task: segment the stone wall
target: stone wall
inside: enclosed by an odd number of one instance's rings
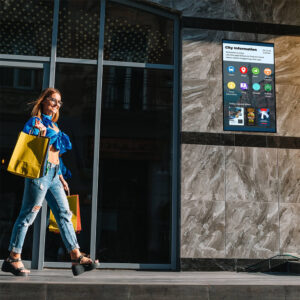
[[[296,149],[245,147],[217,145],[205,145],[199,144],[182,144],[181,181],[181,258],[221,258],[262,259],[284,252],[300,252],[300,150]],[[194,29],[183,30],[182,53],[182,133],[223,133],[222,66],[222,39],[267,42],[275,43],[277,133],[252,133],[260,136],[300,137],[300,36],[287,36],[234,32],[218,30]],[[163,6],[181,11],[183,16],[228,20],[233,20],[275,24],[300,25],[300,0],[217,0],[213,1],[183,0],[150,0]]]
[[[181,183],[181,258],[266,258],[282,252],[300,252],[300,151],[296,149],[287,149],[198,145],[182,144]],[[275,44],[276,90],[277,114],[277,133],[268,135],[300,137],[300,36],[271,36],[255,34],[193,29],[185,29],[183,33],[182,80],[182,132],[200,132],[223,133],[222,78],[222,39],[228,39],[271,42]],[[254,133],[258,135],[266,135],[265,133]]]
[[[277,24],[300,25],[300,5],[299,0],[212,0],[146,0],[149,2],[157,3],[163,6],[181,11],[183,16],[187,16],[205,18],[222,19],[246,21]]]
[[[260,148],[215,146],[201,145],[182,145],[181,226],[181,258],[266,258],[282,252],[295,252],[300,253],[300,183],[300,150]]]

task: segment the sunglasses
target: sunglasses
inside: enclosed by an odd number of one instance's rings
[[[53,105],[57,105],[61,107],[63,104],[64,103],[60,100],[54,99],[56,98],[49,97],[46,99],[50,100],[51,104]]]

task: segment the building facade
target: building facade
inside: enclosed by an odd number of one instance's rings
[[[22,200],[23,180],[5,171],[18,133],[31,114],[27,103],[35,99],[43,88],[53,85],[62,92],[63,106],[59,126],[72,138],[73,150],[63,156],[63,161],[72,174],[69,182],[72,193],[79,194],[83,231],[77,235],[82,250],[101,260],[103,268],[164,269],[234,269],[239,262],[250,263],[254,260],[267,258],[282,252],[299,252],[300,174],[300,136],[298,115],[300,111],[300,17],[300,1],[256,1],[249,3],[242,1],[172,1],[88,0],[22,1],[2,0],[0,11],[0,49],[1,179],[0,246],[0,260],[6,257],[10,234]],[[228,132],[223,129],[222,70],[222,39],[274,43],[276,76],[277,133],[254,133]],[[58,235],[48,231],[48,210],[45,204],[33,227],[29,229],[22,257],[35,268],[69,266],[67,254]]]

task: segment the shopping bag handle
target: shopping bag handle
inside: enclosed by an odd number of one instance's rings
[[[41,130],[39,128],[35,127],[36,121],[35,122],[30,131],[29,132],[30,135],[34,130],[35,128],[38,129],[39,132],[38,135],[40,138],[42,135]],[[41,120],[42,119],[38,118],[38,122],[41,122]]]
[[[33,126],[29,132],[30,135],[34,135],[31,133],[33,132],[35,128],[39,130],[38,136],[40,137],[41,136],[41,132],[40,129]]]

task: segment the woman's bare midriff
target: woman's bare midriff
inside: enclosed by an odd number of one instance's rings
[[[55,164],[59,164],[59,150],[58,152],[52,144],[49,149],[48,157],[48,161],[51,163]],[[57,132],[59,131],[57,127],[53,124],[53,129]]]

